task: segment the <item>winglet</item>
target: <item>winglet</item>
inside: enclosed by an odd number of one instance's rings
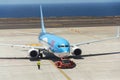
[[[119,38],[120,36],[120,27],[118,25],[117,30],[116,37]]]
[[[41,18],[41,21],[42,33],[46,33],[45,26],[44,27],[44,22],[43,18],[44,20],[43,16],[42,7],[40,4],[40,12],[41,16],[40,14]]]

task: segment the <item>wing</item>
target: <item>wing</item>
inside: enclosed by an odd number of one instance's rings
[[[78,46],[82,45],[87,44],[98,42],[109,40],[114,39],[116,39],[120,37],[120,30],[118,25],[116,31],[116,36],[112,37],[106,38],[99,40],[94,40],[85,42],[77,43],[70,46]]]
[[[94,40],[85,42],[77,43],[70,46],[78,46],[82,45],[87,44],[98,42],[109,40],[119,38],[117,37],[109,37],[111,38],[107,38],[99,40]]]
[[[10,44],[4,44],[0,43],[0,46],[5,46],[16,47],[29,48],[41,49],[45,49],[46,48],[38,45],[30,45],[32,44],[28,45],[22,45]]]

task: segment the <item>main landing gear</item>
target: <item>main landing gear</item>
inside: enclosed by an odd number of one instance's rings
[[[43,53],[42,55],[40,48],[38,51],[39,53],[38,58],[43,58]]]

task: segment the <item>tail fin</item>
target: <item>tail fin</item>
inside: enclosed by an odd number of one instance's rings
[[[119,38],[120,36],[120,27],[118,26],[117,25],[117,30],[116,37]]]
[[[43,17],[42,6],[40,4],[40,11],[41,17],[41,21],[42,33],[46,33],[46,32],[44,24],[44,19],[43,21],[44,18]]]

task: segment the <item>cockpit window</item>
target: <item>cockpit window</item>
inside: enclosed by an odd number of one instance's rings
[[[58,45],[59,48],[64,47],[69,47],[69,45]]]
[[[69,47],[69,45],[65,45],[65,47]]]

